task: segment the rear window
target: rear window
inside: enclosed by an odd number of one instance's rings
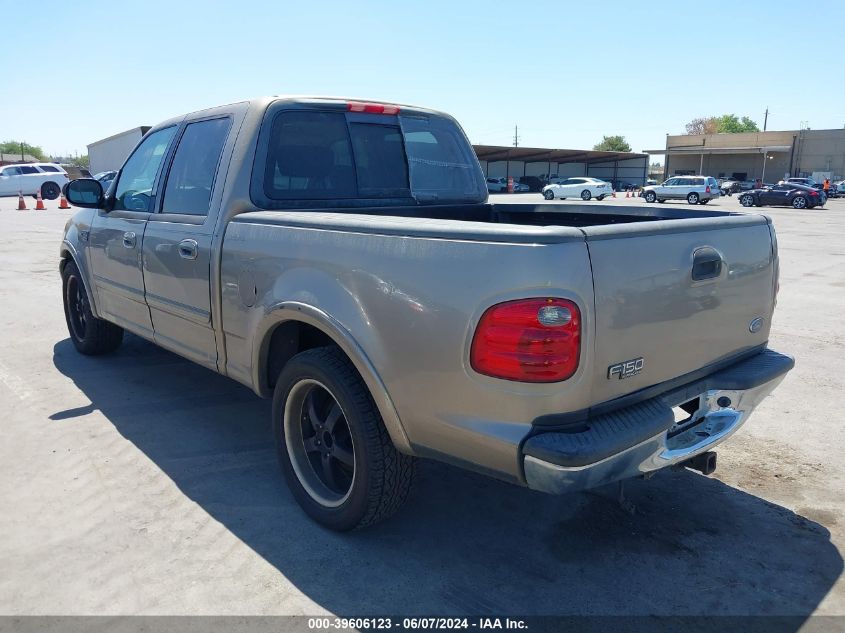
[[[383,204],[404,204],[414,198],[417,203],[467,201],[481,202],[486,198],[487,190],[475,156],[458,127],[449,120],[438,117],[404,115],[396,116],[310,110],[284,109],[276,113],[265,141],[259,141],[258,174],[264,173],[262,187],[253,182],[252,193],[254,198],[267,197],[263,204],[270,207],[301,206],[311,200],[383,200]]]
[[[39,168],[44,172],[59,172],[59,169],[55,167],[48,165],[43,165]]]
[[[277,115],[271,129],[264,181],[264,192],[270,199],[317,199],[350,198],[357,196],[350,143],[345,116],[341,113],[333,113],[298,111],[287,111]]]
[[[355,162],[358,192],[359,197],[367,198],[388,197],[408,197],[410,193],[407,162],[403,145],[401,130],[398,126],[363,123],[351,123],[349,127]]]

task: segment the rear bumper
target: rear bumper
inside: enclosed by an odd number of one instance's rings
[[[753,410],[781,381],[795,363],[791,357],[765,349],[759,354],[686,385],[640,403],[589,419],[572,432],[549,432],[530,437],[523,445],[525,479],[530,488],[554,494],[562,494],[604,485],[615,481],[642,475],[685,461],[712,448],[729,437],[745,422]],[[688,421],[676,426],[673,408],[698,398],[698,406]]]

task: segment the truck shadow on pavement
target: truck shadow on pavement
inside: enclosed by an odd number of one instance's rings
[[[638,512],[629,515],[616,503],[613,490],[558,497],[547,496],[433,462],[422,462],[413,498],[394,519],[365,531],[340,535],[320,528],[302,513],[285,486],[276,461],[269,422],[270,405],[241,386],[128,334],[123,346],[114,356],[91,358],[78,355],[68,339],[54,345],[54,365],[92,401],[90,406],[54,413],[50,418],[61,425],[97,409],[192,500],[273,566],[309,599],[336,615],[610,615],[783,614],[802,617],[811,615],[843,571],[843,561],[826,528],[775,504],[691,472],[662,472],[649,481],[634,481],[625,487]]]

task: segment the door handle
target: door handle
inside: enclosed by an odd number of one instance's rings
[[[178,248],[179,254],[183,259],[194,260],[198,257],[198,243],[192,239],[184,239],[179,243]]]
[[[715,249],[711,247],[702,247],[695,250],[693,254],[692,280],[697,281],[717,278],[721,275],[723,260],[721,254]]]
[[[134,248],[136,245],[136,233],[128,231],[123,234],[123,246],[127,248]]]

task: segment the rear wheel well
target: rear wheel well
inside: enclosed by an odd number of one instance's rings
[[[271,334],[266,356],[265,379],[269,390],[273,389],[282,370],[289,360],[295,355],[306,350],[320,347],[333,346],[337,347],[335,341],[323,331],[311,325],[298,321],[285,321],[277,326]]]
[[[60,273],[64,270],[65,266],[70,262],[74,261],[74,260],[69,250],[63,250],[61,254]]]

